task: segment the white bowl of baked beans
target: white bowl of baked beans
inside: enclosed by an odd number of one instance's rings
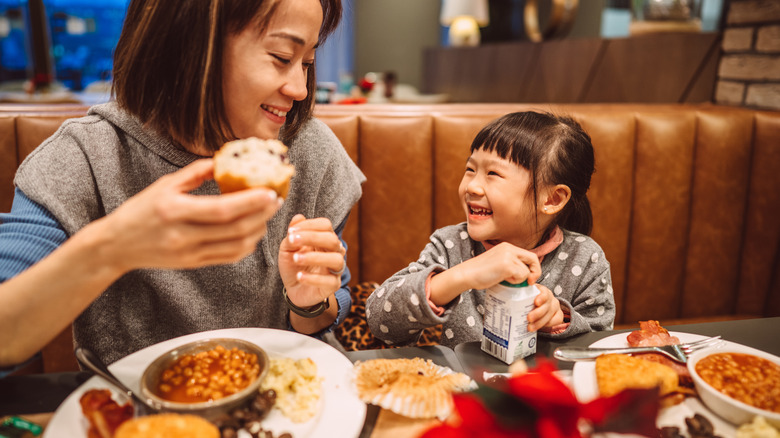
[[[144,372],[141,379],[141,391],[144,396],[153,400],[163,411],[194,414],[210,419],[214,419],[251,400],[258,394],[260,385],[267,372],[269,361],[268,356],[262,348],[253,343],[239,339],[225,338],[216,338],[196,341],[182,345],[165,353],[153,361]]]
[[[761,416],[776,427],[780,427],[780,358],[765,352],[730,342],[727,346],[699,351],[690,356],[687,365],[699,396],[705,405],[722,418],[736,425],[752,422],[756,416]]]

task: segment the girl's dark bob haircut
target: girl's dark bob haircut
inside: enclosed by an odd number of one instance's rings
[[[478,133],[471,145],[470,151],[483,150],[496,153],[500,157],[528,170],[532,176],[530,191],[536,207],[540,187],[562,184],[568,186],[571,191],[571,198],[544,233],[548,233],[557,225],[565,229],[587,235],[591,234],[593,221],[591,209],[587,194],[595,168],[594,151],[590,137],[576,121],[569,117],[556,115],[549,113],[528,111],[507,114],[491,122]]]
[[[134,115],[145,125],[176,142],[217,150],[222,144],[235,138],[226,115],[222,92],[223,70],[222,55],[227,36],[239,33],[249,25],[258,25],[262,29],[266,27],[281,0],[132,0],[129,5],[121,35],[115,50],[112,91],[119,105]],[[288,113],[281,140],[288,143],[312,115],[316,88],[315,68],[309,68],[307,80],[308,96],[302,101],[296,101]],[[320,0],[323,11],[323,21],[319,34],[319,44],[336,28],[340,20],[342,9],[341,0]]]

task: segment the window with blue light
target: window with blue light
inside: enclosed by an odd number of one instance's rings
[[[113,51],[120,35],[127,6],[129,0],[44,0],[49,26],[49,32],[56,79],[71,90],[80,91],[96,81],[107,81],[111,79],[113,59]],[[25,31],[27,0],[0,0],[0,81],[17,81],[26,79],[28,75],[29,55]]]

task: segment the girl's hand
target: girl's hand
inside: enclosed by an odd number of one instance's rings
[[[473,289],[485,289],[504,281],[516,284],[527,280],[529,285],[533,285],[541,275],[540,263],[537,256],[531,252],[506,242],[502,242],[484,253],[466,261],[459,265],[464,278],[469,283],[464,290]]]
[[[548,288],[540,284],[536,285],[540,292],[536,297],[534,301],[535,308],[529,313],[528,318],[529,323],[528,328],[529,331],[537,331],[542,328],[551,327],[564,323],[564,316],[558,300]]]
[[[445,305],[469,289],[485,289],[493,286],[505,280],[517,284],[527,280],[529,285],[534,284],[541,274],[540,264],[538,258],[534,253],[520,248],[509,243],[503,242],[489,249],[484,253],[468,260],[432,277],[430,285],[430,297],[432,302],[439,306]]]
[[[315,305],[323,301],[341,287],[341,275],[345,267],[344,257],[346,252],[332,226],[331,222],[325,218],[306,219],[303,215],[298,214],[292,218],[286,238],[282,241],[279,251],[279,271],[286,288],[289,299],[297,306],[305,308]]]
[[[173,173],[164,176],[139,193],[128,200],[108,216],[94,223],[100,231],[95,238],[105,239],[112,249],[95,257],[106,257],[124,271],[141,268],[165,268],[184,269],[238,261],[255,251],[257,243],[266,234],[266,223],[279,208],[280,203],[274,191],[267,189],[254,189],[216,196],[196,196],[188,193],[213,177],[213,160],[203,158]]]

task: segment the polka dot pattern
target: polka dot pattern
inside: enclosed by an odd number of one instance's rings
[[[450,240],[446,240],[444,244],[444,246],[448,249],[452,249],[454,247],[454,243]]]
[[[366,306],[365,315],[366,313],[366,318],[369,318],[371,314],[371,313],[370,309],[367,307]]]
[[[395,287],[397,288],[402,286],[405,282],[405,279],[407,278],[402,278],[396,285]]]
[[[444,263],[445,265],[445,260],[444,256],[439,256],[437,259],[438,263],[443,265]]]
[[[384,294],[385,292],[385,288],[380,288],[377,292],[377,297],[381,298]]]
[[[420,269],[416,266],[412,266],[409,268],[409,272],[412,273],[417,273],[419,270]]]
[[[392,304],[390,301],[386,301],[384,304],[383,308],[385,312],[390,312],[392,309]]]
[[[380,326],[380,331],[383,333],[388,333],[389,331],[388,327],[382,324]]]
[[[420,330],[414,329],[410,329],[409,332],[409,334],[414,334],[418,332]]]
[[[569,258],[569,254],[565,252],[562,252],[557,255],[558,259],[563,261]]]
[[[468,326],[473,327],[475,324],[475,318],[472,316],[468,316],[466,320]]]
[[[611,294],[613,294],[613,289],[611,285],[607,287],[607,292]]]
[[[597,309],[597,313],[600,317],[601,316],[605,313],[606,310],[604,306],[599,306]]]
[[[575,265],[572,269],[571,271],[574,276],[576,277],[581,275],[583,271],[583,269],[579,266]]]
[[[592,305],[595,301],[595,298],[591,297],[584,302],[588,305]]]
[[[448,328],[449,329],[446,329],[444,333],[445,335],[448,339],[452,339],[454,336],[454,334],[452,330]]]
[[[592,263],[596,263],[597,262],[599,258],[599,254],[597,253],[593,253],[593,255],[591,257],[591,261]]]
[[[556,295],[560,295],[562,292],[562,287],[560,285],[556,285],[553,290],[553,291],[555,294]]]
[[[477,306],[477,310],[479,314],[484,315],[485,311],[484,305],[480,304],[478,305]]]
[[[410,297],[410,302],[415,306],[419,306],[420,302],[420,301],[419,297],[415,294],[412,294]]]
[[[580,243],[585,242],[587,240],[586,237],[582,236],[579,236],[575,238],[575,242],[576,241]]]
[[[408,315],[408,318],[409,322],[417,322],[418,320],[413,316],[412,315]]]
[[[462,240],[466,240],[469,236],[467,232],[465,231],[461,231],[460,233],[460,237]]]

